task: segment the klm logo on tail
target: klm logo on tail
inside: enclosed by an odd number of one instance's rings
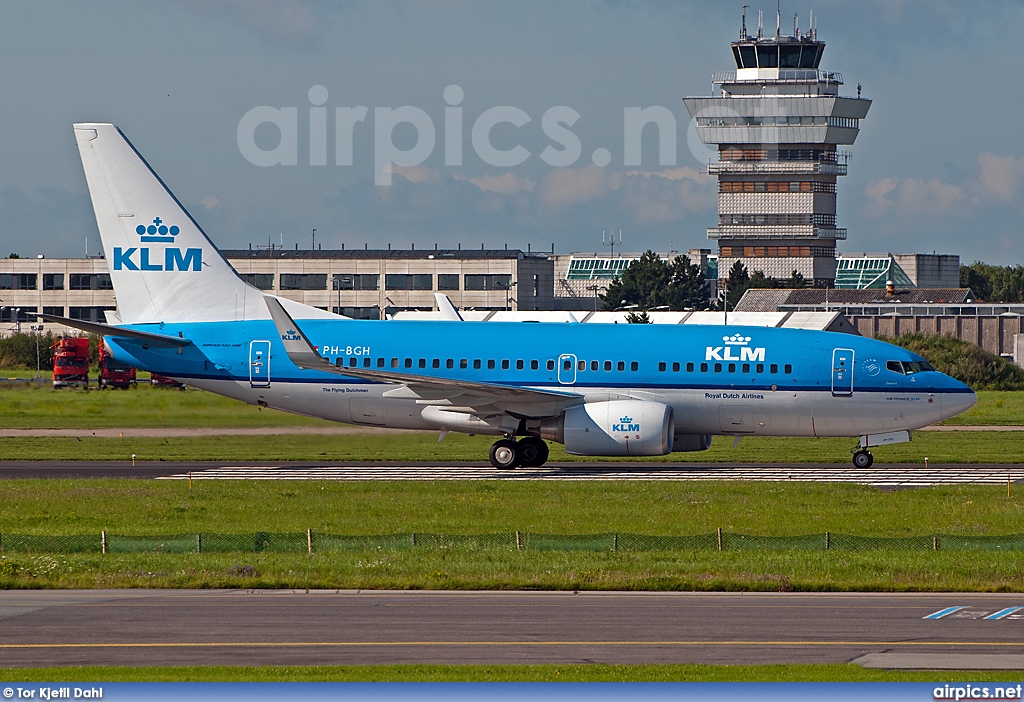
[[[163,249],[162,258],[158,249],[154,257],[152,248],[146,246],[126,248],[114,247],[113,256],[113,268],[116,272],[120,270],[139,271],[202,271],[202,248],[188,248],[183,251],[178,247],[169,246]],[[136,230],[142,243],[173,244],[180,231],[179,227],[174,225],[168,227],[160,217],[156,217],[150,225],[137,225]]]

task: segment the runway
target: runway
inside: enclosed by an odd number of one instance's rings
[[[574,481],[578,480],[775,481],[845,482],[883,487],[915,487],[948,484],[1000,484],[1024,482],[1024,464],[881,464],[859,470],[849,464],[751,464],[635,462],[550,463],[541,468],[522,468],[512,471],[500,471],[481,463],[412,464],[405,462],[278,462],[263,464],[232,464],[216,462],[139,462],[133,466],[130,461],[113,462],[65,461],[0,461],[0,478],[136,478],[218,480],[327,480],[350,481],[377,480],[383,481],[432,480]]]
[[[1024,594],[1004,594],[572,593],[522,592],[365,592],[91,590],[87,591],[0,591],[0,667],[104,665],[189,665],[408,664],[667,663],[753,664],[856,662],[882,667],[959,668],[1024,667]]]

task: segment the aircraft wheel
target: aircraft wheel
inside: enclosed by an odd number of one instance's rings
[[[861,469],[868,468],[873,464],[873,456],[868,450],[860,450],[853,454],[853,463],[856,467]]]
[[[544,464],[548,458],[549,454],[549,448],[545,441],[537,437],[530,436],[522,439],[517,442],[517,447],[520,457],[520,465],[527,467],[538,467]]]
[[[514,441],[507,439],[502,439],[495,442],[492,446],[489,453],[490,461],[494,467],[500,470],[510,470],[516,468],[520,461],[518,447]]]

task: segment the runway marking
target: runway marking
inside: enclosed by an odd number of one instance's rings
[[[953,613],[967,608],[967,606],[951,606],[923,617],[923,619],[930,620],[935,620],[943,618]]]
[[[717,465],[655,468],[647,467],[632,469],[623,464],[619,466],[523,468],[512,471],[498,471],[488,466],[440,466],[418,465],[396,466],[222,466],[158,477],[157,479],[186,480],[256,480],[413,481],[497,480],[506,481],[602,481],[625,480],[716,481],[753,481],[782,482],[793,481],[854,483],[882,487],[912,487],[945,484],[1006,484],[1007,480],[1024,481],[1024,470],[1018,468],[977,469],[969,465],[933,467],[904,466],[863,470],[838,464],[833,467],[809,466],[743,466],[721,467]]]
[[[46,643],[0,644],[0,650],[112,648],[299,648],[322,647],[408,647],[431,646],[456,647],[460,646],[481,647],[513,646],[536,647],[563,646],[600,646],[604,647],[623,646],[639,647],[672,646],[682,647],[697,646],[726,646],[730,647],[753,646],[852,646],[961,647],[965,646],[984,647],[1024,647],[1024,642],[966,641],[878,641],[866,640],[844,641],[754,641],[732,640],[648,641],[583,641],[362,641],[340,642],[335,641],[315,642],[150,642],[84,643]]]
[[[984,617],[987,620],[999,620],[1024,608],[1021,606],[1015,606],[1006,608]]]

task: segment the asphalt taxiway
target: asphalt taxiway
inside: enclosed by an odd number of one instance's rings
[[[866,469],[858,469],[849,464],[779,464],[624,462],[549,463],[540,468],[522,468],[511,471],[499,471],[484,463],[334,462],[283,462],[263,463],[182,462],[80,461],[0,461],[0,478],[122,478],[256,480],[329,480],[350,481],[373,480],[389,481],[406,480],[541,480],[562,481],[585,480],[715,480],[844,482],[887,487],[910,487],[946,484],[1001,484],[1024,481],[1024,464],[878,464]]]
[[[0,591],[0,667],[104,665],[267,665],[334,664],[677,663],[760,664],[859,662],[876,667],[954,668],[1024,668],[1024,596],[1017,594],[890,594],[441,592],[92,590],[88,591]]]

